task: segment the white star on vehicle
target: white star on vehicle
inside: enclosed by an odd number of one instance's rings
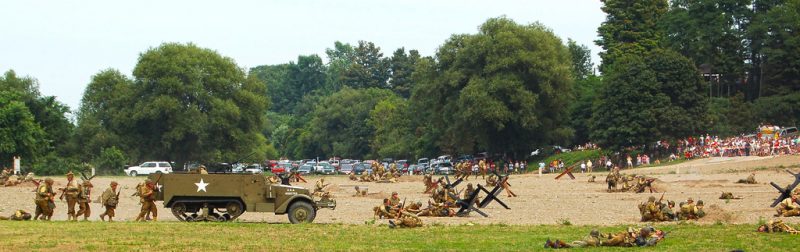
[[[199,183],[196,183],[194,184],[198,187],[197,192],[200,192],[202,189],[202,191],[207,192],[206,187],[211,183],[205,183],[201,177],[201,179]]]
[[[164,186],[158,183],[156,183],[156,188],[157,186],[158,191],[162,191],[162,187]]]

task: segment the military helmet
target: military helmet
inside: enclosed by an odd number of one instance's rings
[[[599,235],[599,231],[595,229],[590,232],[590,236],[594,237],[598,237]]]
[[[73,172],[71,170],[65,175],[68,176],[74,176]]]
[[[648,202],[655,202],[655,200],[656,200],[654,196],[650,196],[648,199]]]
[[[118,182],[114,181],[111,181],[110,184],[111,186],[118,185]]]
[[[692,200],[694,199],[690,197],[691,198],[686,199],[688,200],[686,201],[690,203],[695,201]]]
[[[703,206],[704,204],[703,200],[699,200],[697,203],[698,206]]]
[[[55,181],[51,178],[46,178],[44,181],[47,183],[51,183],[51,184]]]

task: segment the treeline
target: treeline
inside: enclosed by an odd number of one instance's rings
[[[300,55],[295,62],[242,69],[231,59],[192,44],[166,43],[141,53],[131,78],[113,69],[103,70],[92,77],[73,122],[67,121],[69,109],[52,98],[39,95],[35,80],[8,72],[0,81],[1,154],[5,165],[12,155],[21,155],[25,165],[42,174],[53,174],[90,164],[107,172],[118,171],[120,166],[147,160],[188,161],[233,162],[251,154],[245,162],[284,157],[295,159],[336,157],[359,158],[415,158],[449,154],[487,152],[516,160],[523,159],[534,149],[551,145],[568,146],[592,141],[605,148],[620,150],[638,148],[659,140],[670,140],[703,133],[730,135],[751,131],[759,123],[797,125],[800,81],[800,0],[777,1],[667,0],[605,0],[603,10],[608,17],[598,30],[602,64],[595,70],[588,47],[556,37],[550,29],[539,23],[523,25],[503,17],[488,19],[475,34],[454,34],[429,57],[401,47],[386,55],[379,46],[365,40],[354,44],[336,42],[323,55]]]

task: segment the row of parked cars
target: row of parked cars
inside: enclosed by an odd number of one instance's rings
[[[295,160],[283,160],[269,161],[263,166],[257,163],[249,164],[235,164],[219,163],[206,165],[209,172],[251,173],[255,174],[270,171],[274,173],[297,172],[304,174],[323,174],[327,175],[340,174],[348,174],[352,172],[356,174],[372,173],[372,163],[379,162],[388,169],[393,162],[399,171],[406,174],[420,174],[424,173],[447,174],[453,174],[453,163],[467,160],[476,161],[486,157],[479,153],[475,156],[465,154],[454,161],[450,155],[443,155],[436,158],[419,158],[416,164],[412,164],[406,160],[396,160],[388,158],[377,160],[331,159],[327,161],[320,161],[315,159]],[[145,175],[157,173],[173,173],[173,164],[166,161],[149,161],[136,166],[125,167],[124,173],[130,176]],[[194,163],[185,165],[184,170],[194,170],[199,164]]]

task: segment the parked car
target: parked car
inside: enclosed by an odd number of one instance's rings
[[[362,163],[356,163],[354,166],[353,170],[357,175],[361,175],[362,174],[368,170],[370,170],[371,166],[370,164],[365,162],[360,162]]]
[[[314,167],[310,164],[303,164],[305,165],[301,165],[298,169],[297,172],[304,175],[307,174],[311,174],[313,171]]]
[[[354,168],[355,164],[351,163],[343,163],[340,165],[339,172],[343,174],[348,174],[353,171],[354,171]]]
[[[443,162],[436,165],[435,172],[437,174],[443,174],[441,175],[448,174],[452,174],[454,170],[453,171],[453,167],[452,163],[448,162]]]
[[[156,173],[172,173],[172,167],[170,163],[165,161],[150,161],[142,163],[138,166],[134,166],[128,167],[124,169],[124,173],[130,176],[144,175]]]
[[[335,169],[330,163],[326,162],[319,162],[315,167],[315,172],[321,174],[328,174],[326,175],[336,174],[336,170]]]
[[[459,162],[470,161],[474,161],[474,157],[471,155],[463,155],[459,157],[456,162],[461,163]]]
[[[263,173],[263,169],[261,165],[259,164],[251,164],[247,166],[246,167],[244,171],[245,173],[258,174]]]

